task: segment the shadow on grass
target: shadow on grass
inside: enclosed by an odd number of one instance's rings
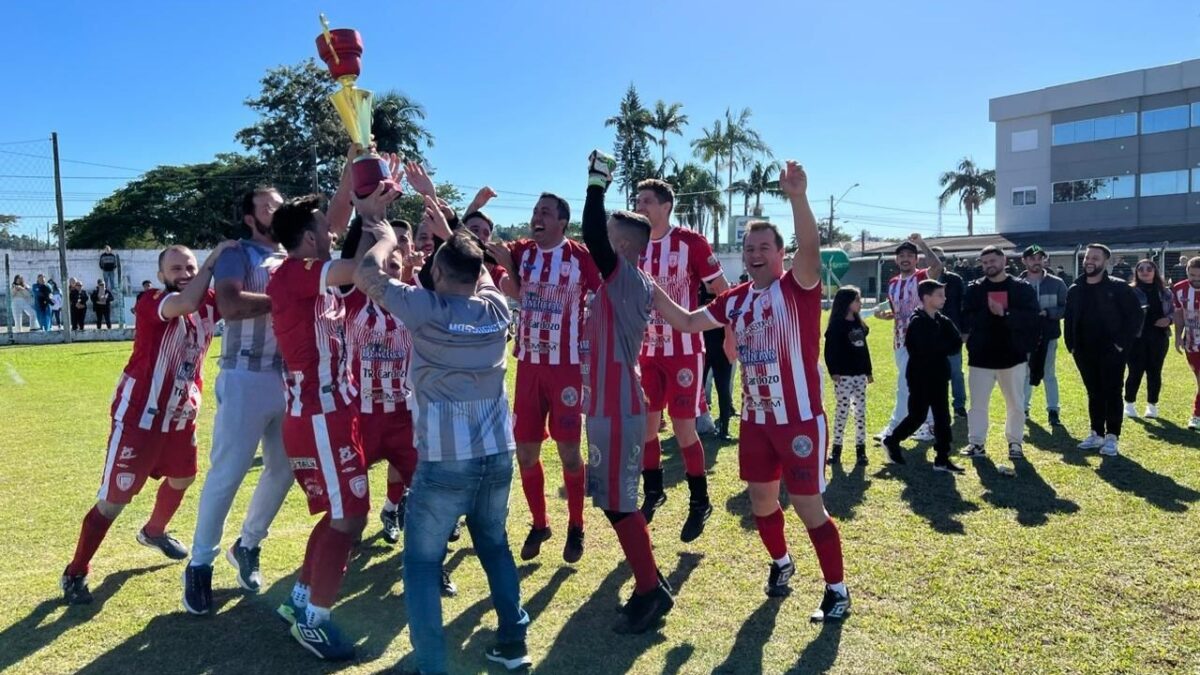
[[[877,476],[887,475],[905,483],[899,497],[908,503],[913,513],[923,518],[934,531],[944,534],[965,534],[965,527],[958,518],[963,514],[978,511],[980,506],[963,499],[957,488],[956,479],[951,474],[933,471],[932,464],[926,460],[926,452],[905,452],[907,464],[901,466],[889,464]]]
[[[1068,514],[1077,513],[1081,508],[1073,501],[1059,498],[1055,489],[1042,478],[1033,465],[1026,460],[1011,460],[1016,476],[1007,476],[998,471],[995,463],[987,457],[973,459],[976,472],[985,491],[981,498],[998,508],[1015,510],[1018,524],[1029,527],[1047,524],[1051,513]]]
[[[171,564],[160,564],[141,568],[120,571],[107,575],[101,583],[92,590],[94,601],[88,605],[65,606],[63,613],[54,622],[44,623],[49,616],[64,605],[60,594],[39,604],[25,617],[0,632],[0,673],[58,639],[66,631],[90,620],[100,612],[109,598],[115,595],[131,577],[164,569]]]
[[[1162,418],[1147,419],[1140,417],[1125,420],[1126,424],[1133,423],[1137,424],[1143,428],[1150,439],[1168,443],[1177,447],[1195,449],[1200,448],[1200,433],[1180,426],[1169,420]]]
[[[1100,465],[1097,470],[1097,475],[1117,489],[1134,495],[1144,500],[1149,504],[1164,511],[1183,512],[1189,510],[1189,504],[1200,501],[1200,492],[1178,483],[1170,477],[1148,470],[1126,455],[1119,455],[1114,457],[1103,457]]]
[[[834,666],[840,647],[842,628],[842,623],[823,623],[818,635],[805,647],[795,665],[788,671],[789,675],[796,675],[816,673],[826,673]]]
[[[666,640],[660,631],[652,630],[640,635],[618,635],[611,630],[618,618],[617,607],[624,601],[620,596],[620,588],[632,576],[626,563],[620,563],[603,579],[587,601],[574,611],[558,633],[543,659],[534,665],[537,672],[554,673],[578,672],[622,674],[628,672],[634,663],[648,648]],[[681,590],[698,564],[701,556],[689,553],[681,553],[675,569],[666,575],[676,592],[677,600],[675,612],[704,611],[698,597],[683,597]],[[691,654],[690,646],[688,651],[672,650],[668,662],[675,672],[686,671],[686,660]],[[698,603],[690,607],[688,603]]]
[[[832,467],[832,478],[823,497],[826,509],[830,514],[839,520],[853,520],[856,515],[856,508],[865,501],[866,490],[871,484],[866,475],[866,466],[854,464],[850,472],[846,473],[841,463],[834,463]],[[845,455],[843,461],[851,462],[854,461]],[[746,504],[747,509],[749,505],[747,497]]]
[[[761,673],[764,647],[774,632],[778,614],[784,601],[784,598],[771,598],[767,597],[762,603],[745,621],[738,633],[725,661],[714,669],[713,674],[730,675],[737,673]]]
[[[1070,465],[1083,467],[1088,466],[1085,451],[1080,451],[1076,446],[1080,439],[1075,439],[1064,426],[1051,427],[1048,429],[1033,421],[1027,421],[1026,433],[1029,441],[1033,446],[1043,451],[1058,454],[1063,462]]]

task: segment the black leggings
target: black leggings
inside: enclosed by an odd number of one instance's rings
[[[1128,373],[1125,381],[1124,398],[1126,402],[1132,403],[1136,400],[1144,372],[1147,384],[1147,403],[1157,405],[1162,385],[1162,371],[1165,359],[1169,351],[1169,333],[1155,326],[1147,329],[1131,346],[1128,357]]]
[[[107,328],[111,329],[111,305],[95,305],[94,309],[96,317],[96,325],[97,329],[100,329],[102,323],[106,324]]]
[[[709,371],[712,370],[721,418],[728,418],[733,417],[732,391],[732,375],[733,367],[725,354],[723,344],[725,334],[724,328],[710,330],[704,333],[705,351],[704,372],[701,382],[706,381]]]

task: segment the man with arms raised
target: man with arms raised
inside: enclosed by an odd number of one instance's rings
[[[647,419],[643,473],[645,501],[641,509],[648,523],[665,500],[659,428],[663,411],[668,413],[681,452],[690,493],[689,513],[681,532],[681,540],[688,543],[699,537],[712,510],[708,494],[704,451],[696,429],[696,418],[701,415],[705,344],[702,335],[677,333],[657,312],[653,312],[641,350],[642,382],[649,404]],[[669,184],[656,178],[638,183],[637,212],[650,220],[652,227],[651,238],[642,257],[641,267],[676,303],[691,311],[698,306],[698,289],[703,283],[714,296],[728,289],[728,283],[710,245],[702,235],[669,223],[675,194]]]
[[[216,247],[199,269],[192,251],[182,246],[170,246],[159,254],[159,277],[166,290],[145,293],[135,306],[136,327],[133,351],[118,383],[111,409],[112,425],[98,500],[84,518],[73,560],[65,568],[60,584],[67,604],[86,604],[93,600],[86,581],[90,562],[114,520],[139,492],[148,478],[162,478],[150,519],[137,535],[137,541],[177,561],[186,558],[189,551],[165,530],[196,474],[195,421],[200,404],[202,386],[201,369],[219,316],[209,284],[216,260],[235,243],[227,241]]]
[[[840,533],[823,505],[826,421],[822,406],[822,384],[819,364],[821,299],[819,242],[816,222],[806,196],[807,178],[801,166],[789,160],[781,175],[780,186],[791,202],[798,247],[790,272],[784,270],[784,238],[776,226],[765,221],[750,222],[743,243],[743,260],[752,280],[725,292],[705,308],[689,312],[676,305],[661,289],[656,293],[655,306],[675,329],[693,333],[725,324],[733,329],[742,366],[743,399],[739,454],[740,475],[747,483],[758,531],[772,559],[765,591],[770,597],[790,594],[788,583],[795,570],[784,535],[784,515],[779,503],[779,479],[783,476],[792,505],[806,527],[827,585],[822,602],[810,618],[814,621],[842,621],[850,609],[850,598],[843,579],[843,560]]]

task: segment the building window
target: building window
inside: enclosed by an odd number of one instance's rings
[[[1068,122],[1052,125],[1052,145],[1063,145],[1132,136],[1137,134],[1137,113],[1130,113]]]
[[[1134,176],[1118,176],[1116,177],[1105,177],[1057,182],[1052,185],[1053,203],[1061,203],[1113,199],[1130,198],[1134,196]]]
[[[1012,205],[1015,207],[1036,205],[1037,201],[1037,192],[1036,187],[1024,187],[1012,189]]]
[[[1189,109],[1187,105],[1145,111],[1142,112],[1142,134],[1148,134],[1183,129],[1189,127]]]
[[[1191,179],[1192,183],[1191,190],[1193,192],[1200,192],[1200,169],[1192,169],[1191,172]]]
[[[1187,193],[1189,189],[1189,171],[1185,170],[1147,173],[1141,175],[1140,195],[1144,197]]]
[[[1035,129],[1020,131],[1011,133],[1011,152],[1019,152],[1036,150],[1038,146],[1038,130]]]
[[[1200,103],[1191,103],[1191,126],[1195,127],[1200,126]]]

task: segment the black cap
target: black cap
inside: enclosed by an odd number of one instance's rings
[[[895,250],[895,254],[899,255],[898,254],[905,250],[913,252],[914,254],[918,254],[919,250],[916,245],[912,242],[906,240],[898,245]]]
[[[1040,245],[1034,244],[1026,248],[1023,253],[1022,258],[1028,258],[1040,254],[1049,257]]]

